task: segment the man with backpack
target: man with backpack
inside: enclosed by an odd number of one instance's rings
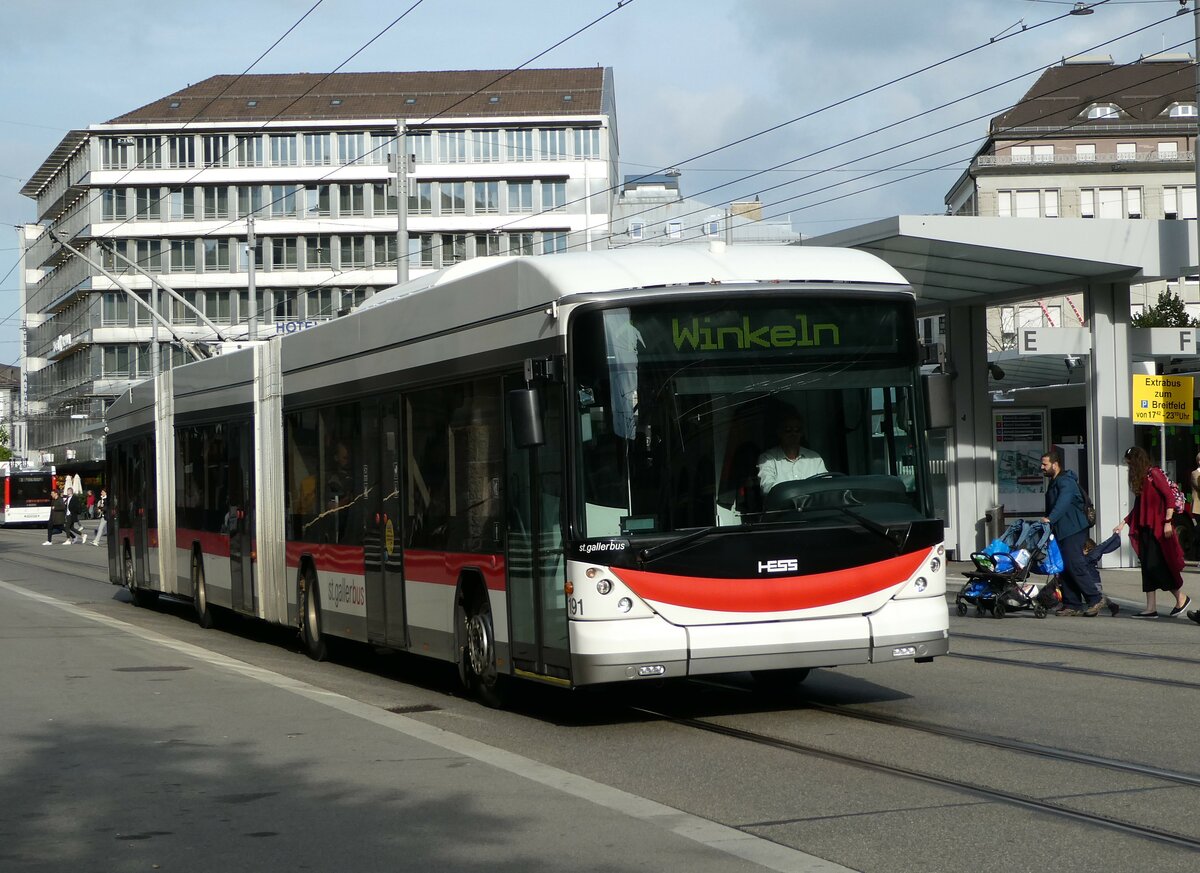
[[[1055,615],[1095,617],[1107,602],[1100,589],[1098,569],[1085,558],[1084,549],[1089,526],[1083,494],[1074,471],[1064,470],[1062,454],[1057,448],[1052,448],[1041,456],[1041,472],[1050,481],[1045,494],[1045,515],[1041,520],[1051,526],[1058,543],[1065,567],[1061,575],[1063,604]]]

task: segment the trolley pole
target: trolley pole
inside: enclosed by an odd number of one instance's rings
[[[408,207],[407,188],[407,178],[409,162],[405,121],[398,118],[395,157],[397,204],[397,284],[403,284],[409,280],[407,212]]]
[[[247,253],[248,275],[248,307],[249,311],[247,315],[248,332],[247,339],[253,341],[257,339],[258,330],[257,323],[256,270],[256,242],[254,226],[254,216],[250,215],[247,219]]]

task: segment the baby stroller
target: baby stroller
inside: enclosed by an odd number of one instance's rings
[[[964,573],[968,581],[956,597],[956,610],[959,615],[966,615],[969,603],[974,605],[977,617],[989,610],[995,618],[1003,618],[1007,613],[1029,608],[1037,619],[1045,618],[1050,607],[1039,588],[1029,578],[1034,571],[1043,572],[1047,561],[1057,560],[1059,566],[1054,572],[1061,570],[1061,559],[1048,524],[1022,521],[1012,523],[1000,538],[994,541],[982,551],[970,555],[976,569]]]

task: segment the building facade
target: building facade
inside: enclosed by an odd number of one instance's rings
[[[1017,104],[991,121],[988,136],[968,168],[945,197],[948,215],[1060,218],[1103,218],[1177,220],[1196,219],[1196,67],[1189,55],[1161,54],[1118,66],[1110,56],[1078,56],[1046,70]],[[991,308],[988,315],[988,345],[993,352],[1015,348],[1018,331],[1030,327],[1079,327],[1085,319],[1081,292]],[[1148,283],[1131,287],[1131,307],[1134,315],[1155,304],[1164,289],[1181,297],[1193,317],[1200,317],[1200,286],[1193,275],[1175,281]]]
[[[253,313],[257,339],[298,330],[335,316],[396,281],[401,263],[410,277],[478,256],[546,254],[605,245],[614,201],[618,151],[612,71],[600,67],[583,69],[214,76],[109,121],[69,132],[21,190],[36,202],[37,222],[20,229],[24,385],[29,447],[56,462],[97,460],[104,448],[97,432],[106,404],[155,368],[191,359],[177,340],[247,339]],[[160,298],[159,312],[171,322],[164,328],[126,290],[148,303]],[[399,172],[406,166],[404,210],[398,209]],[[401,124],[409,160],[396,161]]]

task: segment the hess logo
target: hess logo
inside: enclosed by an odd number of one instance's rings
[[[773,573],[798,572],[798,561],[795,559],[774,559],[776,560],[758,561],[758,573]]]

